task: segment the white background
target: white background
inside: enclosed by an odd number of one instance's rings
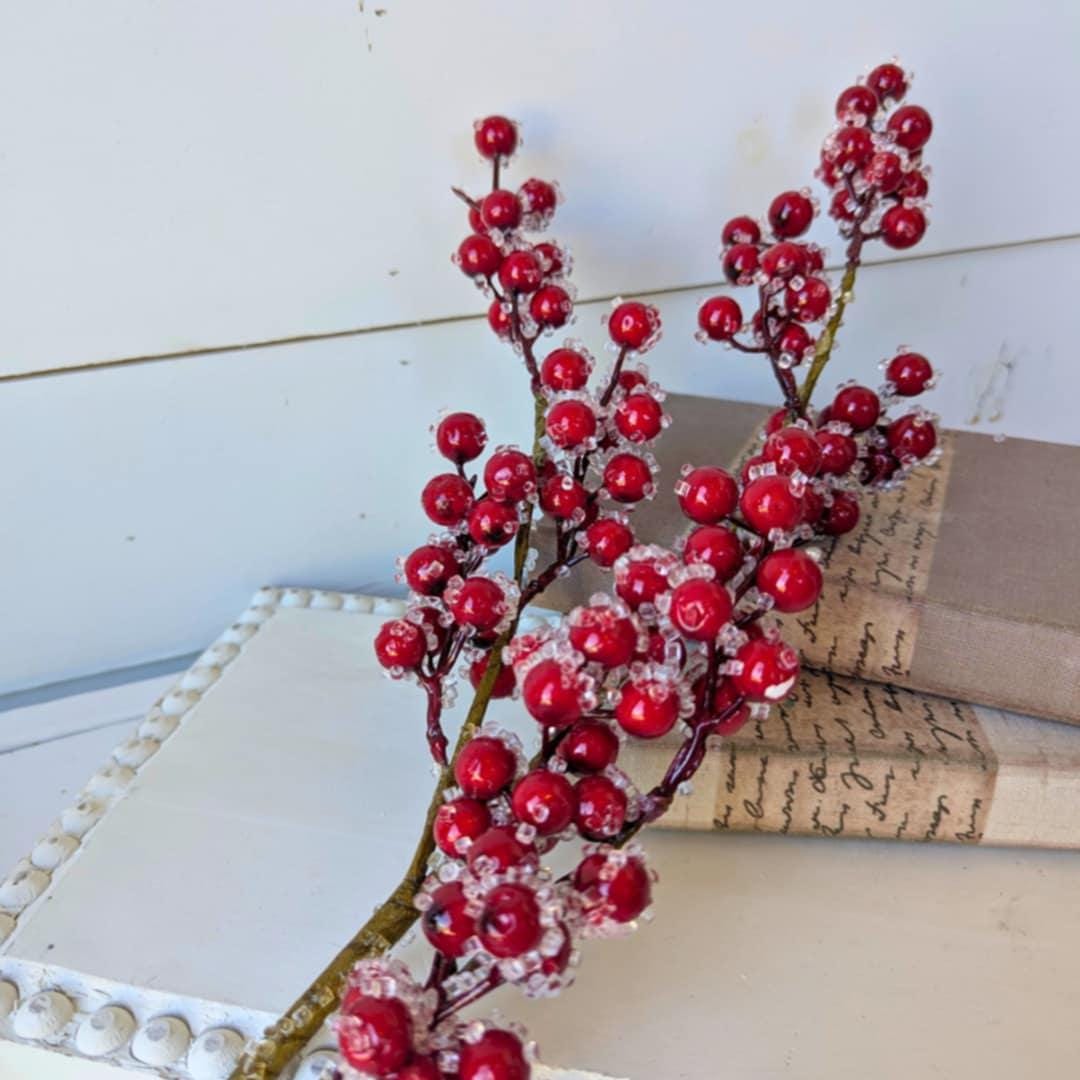
[[[1080,9],[1066,0],[831,5],[551,0],[540,8],[487,0],[229,0],[39,0],[0,6],[0,597],[0,692],[194,649],[209,640],[264,580],[351,587],[389,582],[393,556],[427,534],[413,496],[433,467],[426,429],[440,406],[484,412],[497,442],[525,438],[528,408],[516,362],[476,318],[483,301],[447,260],[465,227],[448,185],[486,181],[470,142],[473,118],[500,110],[524,122],[525,145],[509,177],[557,176],[567,196],[554,232],[574,250],[583,304],[574,333],[599,347],[601,314],[614,293],[659,293],[667,333],[652,358],[657,376],[674,390],[771,401],[771,383],[752,363],[692,341],[695,307],[720,275],[715,257],[721,223],[734,212],[761,213],[775,192],[808,183],[836,93],[856,75],[895,53],[917,72],[912,98],[934,112],[932,222],[926,242],[904,258],[876,249],[828,382],[861,373],[902,341],[926,351],[947,373],[935,403],[950,425],[1079,443],[1075,264],[1080,251],[1076,118]]]

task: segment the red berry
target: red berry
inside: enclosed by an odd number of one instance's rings
[[[540,969],[543,975],[550,977],[560,975],[569,967],[573,951],[573,943],[570,933],[565,924],[560,923],[558,927],[563,935],[563,942],[558,951],[553,955],[544,955]]]
[[[560,662],[554,659],[544,659],[535,664],[527,673],[522,684],[522,701],[529,714],[544,726],[566,727],[578,720],[582,713],[581,690],[580,681],[576,673],[567,673]]]
[[[903,416],[892,422],[887,430],[887,438],[888,444],[894,455],[902,461],[913,459],[919,460],[926,457],[935,447],[937,442],[935,426],[932,422],[916,413]]]
[[[875,185],[882,193],[889,194],[896,191],[903,178],[902,163],[900,158],[897,154],[887,151],[879,151],[874,153],[863,169],[863,177],[867,183]]]
[[[494,299],[488,308],[487,320],[489,325],[496,335],[502,338],[510,337],[513,327],[512,316],[506,309],[502,300]]]
[[[634,443],[642,443],[650,441],[659,436],[663,428],[663,411],[659,402],[648,393],[634,393],[625,397],[618,406],[614,418],[616,428],[623,437]]]
[[[519,526],[517,511],[513,505],[499,502],[491,498],[483,498],[474,505],[468,516],[468,532],[475,543],[488,548],[498,548],[512,540],[517,533]]]
[[[876,449],[863,461],[860,476],[861,483],[869,485],[877,485],[889,480],[900,467],[901,463],[891,452],[885,449]]]
[[[821,278],[809,277],[796,284],[789,285],[785,293],[785,300],[788,313],[801,322],[816,322],[825,316],[831,301],[831,294],[828,284]]]
[[[486,228],[483,223],[478,206],[470,206],[467,215],[470,228],[476,233],[486,233]]]
[[[833,492],[832,504],[826,507],[820,520],[822,531],[829,535],[837,536],[845,534],[853,530],[859,521],[860,513],[858,502],[853,496],[845,492]]]
[[[830,215],[840,221],[854,221],[858,212],[858,207],[849,194],[844,188],[835,192],[830,203]]]
[[[700,329],[712,340],[719,341],[728,340],[740,330],[743,324],[743,315],[738,303],[729,297],[719,296],[707,299],[699,309],[698,322]]]
[[[545,769],[538,769],[529,773],[518,782],[512,793],[511,802],[514,813],[518,820],[534,827],[539,835],[546,836],[562,832],[572,822],[576,804],[574,788],[564,775]]]
[[[422,1057],[413,1057],[406,1066],[395,1073],[393,1080],[443,1080],[443,1074],[432,1057],[426,1056]]]
[[[843,388],[839,391],[830,406],[830,415],[832,420],[849,424],[854,431],[859,432],[867,430],[877,422],[881,412],[880,400],[875,392],[863,386],[854,385]]]
[[[881,222],[882,239],[889,246],[895,249],[907,249],[919,242],[925,233],[926,227],[926,219],[924,213],[916,207],[897,205],[886,211]]]
[[[835,108],[835,113],[838,119],[843,120],[853,116],[862,116],[869,119],[875,114],[879,106],[879,102],[876,94],[870,87],[859,85],[853,85],[842,91],[837,100]]]
[[[495,680],[491,694],[492,698],[500,699],[511,696],[515,686],[515,676],[511,667],[504,664],[500,668]],[[489,651],[476,658],[470,666],[469,673],[470,682],[474,689],[478,688],[487,670],[492,655]]]
[[[743,215],[730,219],[725,225],[722,231],[722,242],[725,247],[738,243],[757,244],[761,238],[761,231],[759,225],[753,218]]]
[[[751,471],[768,463],[762,454],[758,454],[750,457],[744,461],[740,471],[741,480],[744,487],[751,482]],[[788,415],[786,408],[783,412],[786,418]]]
[[[735,508],[738,496],[736,481],[726,470],[713,466],[700,466],[693,469],[680,480],[675,489],[682,512],[691,520],[701,524],[714,524],[729,516]]]
[[[858,169],[866,164],[873,152],[874,148],[871,133],[864,127],[843,127],[833,133],[826,144],[826,152],[831,162],[843,171],[847,165]]]
[[[815,345],[814,339],[802,325],[796,322],[788,322],[782,328],[774,339],[780,353],[791,358],[796,363],[801,362]]]
[[[751,701],[779,702],[785,698],[794,686],[800,670],[798,654],[793,648],[781,641],[774,642],[760,638],[747,641],[736,653],[736,658],[742,665],[741,672],[731,676],[735,689]]]
[[[454,551],[446,546],[429,544],[415,549],[405,560],[403,567],[404,577],[410,588],[421,595],[434,596],[441,594],[450,578],[459,573],[460,567]]]
[[[444,853],[458,859],[462,853],[458,845],[463,840],[474,841],[489,829],[491,821],[490,813],[484,802],[466,797],[459,797],[443,804],[438,810],[433,826],[433,835],[437,845]]]
[[[608,330],[613,341],[622,348],[637,350],[645,350],[652,345],[659,333],[659,316],[657,310],[653,307],[637,301],[625,301],[616,306],[608,320]]]
[[[546,274],[556,275],[563,271],[566,261],[566,254],[554,243],[545,241],[534,245],[533,250],[539,259]]]
[[[635,610],[647,603],[652,604],[659,594],[668,589],[667,572],[660,565],[652,556],[643,558],[629,558],[616,568],[615,581],[616,594]]]
[[[548,435],[557,446],[566,449],[574,449],[582,447],[594,439],[597,429],[597,420],[592,408],[586,402],[575,399],[569,399],[557,402],[548,408],[545,423],[545,428]]]
[[[794,613],[808,609],[816,603],[822,588],[822,573],[816,561],[802,549],[787,548],[772,552],[763,559],[757,568],[756,583],[758,588],[773,599],[775,610],[784,613]]]
[[[478,922],[479,935],[487,951],[497,958],[504,959],[524,954],[538,944],[543,932],[539,908],[534,891],[526,886],[518,884],[505,884],[496,887],[487,895],[484,910]]]
[[[931,137],[933,126],[929,113],[918,105],[907,105],[898,109],[890,116],[887,127],[889,132],[892,133],[898,145],[913,153],[922,149]]]
[[[713,581],[703,578],[693,578],[677,586],[671,594],[669,616],[673,625],[686,639],[698,641],[714,641],[722,628],[730,620],[732,613],[732,599],[727,589]]]
[[[603,476],[603,486],[613,500],[623,503],[632,503],[640,501],[654,491],[653,478],[649,466],[642,458],[630,453],[618,453],[610,458],[604,469]]]
[[[806,258],[804,250],[801,246],[790,241],[780,241],[765,250],[761,256],[761,270],[770,278],[787,278],[803,272],[806,268]]]
[[[480,204],[481,219],[488,228],[505,231],[514,229],[521,221],[521,205],[517,197],[513,192],[503,189],[496,189],[483,198]]]
[[[519,189],[518,194],[519,199],[526,212],[542,220],[548,219],[555,211],[558,200],[557,191],[553,184],[538,178],[530,178],[523,183]]]
[[[824,249],[815,244],[804,244],[802,247],[807,271],[811,273],[816,273],[822,270],[825,264]]]
[[[479,799],[489,799],[500,793],[513,781],[517,766],[516,757],[502,740],[491,736],[479,736],[474,738],[461,750],[454,764],[455,780],[466,796]]]
[[[625,823],[628,807],[626,793],[605,775],[589,775],[579,780],[575,786],[576,801],[575,822],[583,835],[594,840],[607,839],[615,836]]]
[[[517,126],[512,121],[502,116],[492,115],[474,124],[474,139],[476,147],[485,158],[507,157],[514,153],[518,140]]]
[[[802,508],[800,498],[793,491],[788,478],[780,475],[758,477],[744,488],[740,503],[743,516],[751,528],[762,535],[766,535],[774,528],[786,531],[793,530],[800,520]]]
[[[730,736],[742,728],[750,717],[750,708],[743,700],[742,696],[729,678],[723,678],[718,683],[714,693],[711,711],[713,717],[726,717],[722,719],[717,719],[713,726],[712,733],[718,736]]]
[[[431,895],[431,904],[422,915],[422,929],[430,944],[445,956],[456,958],[464,954],[466,942],[476,934],[475,920],[468,912],[469,901],[465,895],[462,882],[455,881],[438,887]]]
[[[421,622],[429,643],[428,649],[429,653],[439,650],[445,642],[449,629],[440,621],[443,613],[437,608],[425,605],[413,608],[410,613],[410,621],[419,621],[418,626]],[[430,644],[433,636],[436,643],[433,649]]]
[[[516,827],[511,824],[490,828],[477,838],[469,848],[466,857],[469,868],[476,874],[487,872],[503,873],[512,867],[518,866],[526,862],[536,862],[536,853],[533,847],[522,843],[516,836]]]
[[[494,1029],[488,1031],[476,1042],[462,1042],[458,1070],[458,1080],[528,1080],[531,1072],[519,1039],[510,1032]]]
[[[722,525],[704,525],[695,529],[687,538],[683,552],[684,561],[689,565],[700,563],[711,566],[715,570],[717,582],[725,582],[733,576],[742,565],[743,553],[742,545],[737,536],[732,530]]]
[[[590,525],[584,532],[584,545],[591,559],[601,567],[610,568],[616,560],[633,546],[634,540],[633,532],[628,525],[611,518],[603,518]]]
[[[529,308],[531,317],[539,326],[557,328],[566,324],[573,311],[573,303],[565,289],[556,285],[546,285],[535,293],[531,299]]]
[[[924,391],[933,375],[933,370],[928,360],[920,354],[906,352],[897,355],[889,363],[886,369],[886,377],[894,386],[897,394],[904,396],[915,396]]]
[[[480,576],[468,577],[451,595],[446,596],[449,609],[458,624],[471,627],[482,634],[493,631],[506,614],[507,600],[502,588],[492,579]]]
[[[492,454],[485,466],[483,475],[488,494],[493,498],[506,502],[518,502],[524,499],[536,488],[536,471],[532,458],[516,449],[499,449]]]
[[[763,426],[764,433],[768,436],[774,433],[787,425],[790,418],[789,410],[785,407],[781,407],[770,414]]]
[[[922,199],[928,194],[928,182],[924,173],[917,169],[913,169],[906,172],[902,178],[897,193],[901,199],[908,200]]]
[[[489,276],[498,269],[502,260],[501,254],[491,239],[484,235],[473,234],[463,240],[459,246],[457,253],[458,264],[464,273],[470,276]]]
[[[458,524],[466,515],[473,505],[474,497],[472,489],[466,480],[456,474],[449,473],[438,475],[431,479],[421,493],[421,504],[428,517],[437,524],[443,526],[452,526]]]
[[[769,206],[768,217],[774,234],[779,238],[789,238],[799,236],[809,228],[814,216],[814,205],[808,197],[797,191],[787,191],[777,196]]]
[[[436,445],[441,454],[455,464],[463,464],[476,458],[483,452],[487,442],[487,434],[483,421],[472,413],[464,412],[456,412],[445,416],[439,423],[436,430]]]
[[[882,102],[897,101],[903,97],[907,89],[907,80],[902,68],[892,63],[885,63],[873,69],[867,78],[867,84]]]
[[[608,860],[605,854],[598,852],[586,857],[575,870],[573,881],[575,889],[584,896],[591,906],[600,905],[611,918],[620,923],[627,923],[638,917],[648,906],[651,900],[651,884],[648,872],[640,859],[630,858],[612,874],[607,865]]]
[[[576,608],[569,617],[569,641],[587,660],[609,668],[613,668],[628,664],[633,657],[637,646],[638,632],[632,620],[611,607],[598,606]]]
[[[539,499],[541,509],[557,520],[567,520],[586,510],[588,503],[588,492],[582,484],[567,475],[559,473],[546,479],[541,485]]]
[[[802,499],[802,511],[800,520],[802,524],[814,525],[820,517],[824,509],[824,498],[814,486],[807,486],[803,492]]]
[[[820,473],[839,476],[847,474],[853,466],[858,454],[858,447],[854,439],[847,435],[831,431],[818,431],[816,437],[821,453]]]
[[[518,250],[510,253],[503,259],[498,271],[499,281],[505,291],[512,292],[531,293],[539,287],[544,276],[538,260],[534,254],[528,251]]]
[[[648,382],[646,374],[641,370],[634,368],[623,368],[618,377],[618,387],[626,393],[629,393],[638,388],[647,386]]]
[[[816,476],[821,464],[821,448],[813,432],[797,426],[788,426],[769,436],[762,451],[765,459],[776,464],[778,472],[788,476],[798,470],[808,477]]]
[[[541,380],[544,386],[557,391],[575,391],[584,388],[590,375],[592,367],[590,360],[579,351],[563,347],[554,350],[545,357],[540,368]]]
[[[643,679],[624,684],[615,711],[615,717],[621,727],[633,736],[649,739],[665,735],[674,727],[679,717],[680,707],[679,694],[670,682],[652,679]]]
[[[406,1063],[412,1052],[412,1025],[409,1010],[400,999],[371,997],[351,989],[345,996],[339,1026],[339,1044],[343,1056],[350,1066],[368,1075],[386,1078]]]
[[[758,251],[756,245],[745,243],[737,243],[728,248],[722,259],[722,266],[726,277],[731,283],[739,285],[750,285],[758,268]]]
[[[574,724],[560,743],[558,752],[571,771],[582,773],[599,773],[615,762],[619,749],[619,738],[604,722],[596,720],[581,720]]]
[[[376,636],[374,646],[377,660],[386,669],[396,668],[413,669],[420,664],[427,652],[427,641],[423,630],[413,622],[401,619],[384,622]]]

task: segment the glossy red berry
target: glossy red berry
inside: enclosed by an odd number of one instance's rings
[[[748,216],[742,215],[730,219],[725,225],[722,231],[722,242],[725,247],[738,243],[757,244],[761,238],[761,232],[760,227],[754,219]]]
[[[444,417],[439,423],[436,429],[436,445],[440,453],[454,464],[463,464],[475,459],[483,452],[487,442],[487,434],[483,421],[472,413],[464,412],[455,412]]]
[[[823,318],[828,311],[831,300],[831,292],[828,285],[822,278],[810,277],[789,285],[785,293],[785,301],[788,313],[800,322],[814,322]]]
[[[448,473],[436,476],[429,481],[421,493],[421,505],[428,517],[437,524],[446,527],[458,524],[468,513],[475,501],[472,489],[466,480],[456,474]]]
[[[824,509],[820,522],[821,530],[828,535],[836,536],[843,535],[853,530],[858,523],[860,515],[859,505],[855,497],[845,492],[833,492],[832,503]]]
[[[639,456],[629,453],[617,453],[611,457],[604,468],[603,477],[603,486],[611,498],[622,503],[636,503],[653,492],[653,477],[648,464]]]
[[[463,841],[474,841],[489,829],[491,822],[490,812],[484,802],[466,797],[460,797],[444,803],[437,812],[433,827],[433,835],[437,845],[445,853],[455,858],[459,858],[465,845]]]
[[[902,69],[895,63],[885,63],[874,68],[867,78],[867,84],[882,102],[899,101],[907,91],[907,79]]]
[[[635,350],[646,350],[655,340],[659,332],[659,318],[657,310],[649,305],[636,301],[626,301],[617,305],[608,319],[608,330],[613,341],[620,347]]]
[[[605,775],[588,775],[579,780],[575,786],[576,805],[575,821],[581,833],[589,839],[599,840],[612,838],[619,832],[626,821],[628,802],[625,792]]]
[[[585,447],[595,437],[597,430],[597,420],[594,411],[586,402],[576,399],[560,400],[549,407],[545,420],[545,429],[549,438],[558,446],[564,449],[574,449]]]
[[[716,582],[703,578],[693,578],[678,585],[673,591],[670,598],[669,616],[674,627],[687,639],[698,641],[714,641],[722,628],[729,622],[732,614],[732,601],[728,590]]]
[[[459,246],[457,253],[457,262],[464,273],[470,276],[489,276],[498,270],[503,257],[491,239],[485,235],[473,234],[463,240]]]
[[[890,151],[879,151],[874,153],[863,169],[863,177],[866,182],[875,186],[884,194],[890,194],[897,190],[903,178],[902,162],[898,155]]]
[[[522,500],[534,490],[536,485],[536,471],[532,458],[517,449],[497,449],[491,456],[485,466],[483,476],[488,494],[493,498],[506,502],[518,502]]]
[[[664,414],[660,403],[649,393],[631,393],[623,399],[616,410],[614,418],[615,426],[619,433],[630,442],[641,443],[650,441],[658,437],[663,429]]]
[[[491,498],[483,498],[475,503],[469,514],[467,525],[469,534],[475,543],[488,548],[498,548],[512,540],[517,533],[520,524],[516,508],[511,504],[503,503]]]
[[[806,256],[803,247],[790,241],[780,241],[766,249],[762,254],[760,263],[762,272],[770,278],[787,278],[804,272],[806,268]]]
[[[565,289],[556,285],[545,285],[532,296],[529,307],[530,315],[537,324],[542,327],[558,328],[566,324],[573,312],[573,303]]]
[[[461,957],[464,953],[466,944],[476,933],[475,919],[468,913],[469,901],[465,895],[463,885],[459,880],[438,887],[431,895],[431,904],[422,915],[422,929],[430,944],[443,955],[454,958]]]
[[[409,620],[397,619],[384,623],[376,635],[374,646],[377,660],[385,668],[413,669],[419,665],[427,653],[427,642],[425,634],[421,628]]]
[[[500,338],[509,338],[512,332],[513,323],[511,314],[507,311],[503,300],[496,299],[490,304],[487,315],[487,320],[490,327]]]
[[[531,716],[544,726],[567,727],[581,717],[582,709],[580,681],[576,673],[568,673],[556,659],[543,659],[530,668],[522,683],[522,702]]]
[[[813,432],[798,426],[788,426],[770,435],[766,441],[763,451],[763,455],[767,461],[774,463],[781,474],[790,475],[798,471],[809,477],[816,476],[821,464],[821,449],[818,441]]]
[[[795,613],[808,609],[816,603],[822,588],[822,572],[816,561],[802,549],[788,548],[775,551],[765,557],[757,568],[756,583],[759,590],[773,599],[775,610],[784,613]]]
[[[471,627],[482,634],[493,631],[505,616],[507,608],[507,598],[497,582],[482,576],[468,577],[456,590],[448,590],[447,600],[448,608],[459,625]]]
[[[802,509],[800,497],[794,493],[788,478],[780,475],[761,476],[749,482],[744,489],[740,502],[743,516],[751,528],[762,535],[767,535],[773,528],[789,532],[800,522]]]
[[[738,333],[744,323],[741,309],[736,301],[729,297],[718,296],[707,299],[699,309],[698,322],[700,328],[709,339],[717,341],[728,340]]]
[[[875,392],[864,386],[853,385],[841,389],[836,395],[830,407],[830,416],[832,420],[848,424],[854,431],[859,432],[867,430],[877,422],[881,412],[880,400]]]
[[[570,348],[562,347],[554,350],[545,357],[541,364],[540,373],[542,383],[545,387],[558,391],[574,391],[583,389],[587,384],[592,368],[590,360],[582,353]]]
[[[599,773],[615,762],[619,751],[619,741],[617,735],[601,720],[581,720],[574,724],[560,743],[558,753],[571,771],[582,773]]]
[[[918,105],[907,105],[898,109],[890,116],[887,127],[899,146],[913,153],[922,149],[931,137],[933,126],[929,113]]]
[[[503,825],[490,828],[478,837],[469,848],[466,856],[468,865],[471,871],[478,875],[488,872],[501,873],[527,862],[536,863],[537,854],[534,848],[521,842],[516,835],[517,830],[515,825]]]
[[[508,1031],[493,1029],[485,1032],[477,1042],[462,1042],[457,1075],[458,1080],[529,1080],[530,1070],[520,1040]]]
[[[568,475],[559,473],[548,478],[542,482],[539,495],[540,508],[557,520],[567,520],[575,516],[586,513],[588,505],[588,492],[582,484]]]
[[[847,222],[854,221],[858,214],[858,207],[845,188],[834,193],[830,203],[830,215],[838,220]]]
[[[470,206],[467,215],[469,225],[473,232],[482,234],[486,232],[486,227],[483,223],[478,206]]]
[[[575,889],[584,896],[589,906],[601,906],[612,919],[621,923],[630,922],[644,912],[651,900],[651,883],[649,873],[640,859],[630,858],[612,873],[605,854],[597,852],[586,857],[576,869],[573,880]]]
[[[544,241],[534,245],[533,250],[539,259],[546,274],[551,275],[556,275],[562,272],[567,262],[567,254],[556,244],[548,241]]]
[[[548,220],[555,210],[558,200],[557,190],[553,184],[538,178],[530,178],[523,183],[518,191],[518,197],[526,213],[537,218],[542,222]]]
[[[903,174],[897,193],[901,199],[908,199],[915,200],[925,198],[928,192],[928,182],[924,173],[916,169],[912,169]]]
[[[615,561],[633,546],[634,538],[631,528],[623,522],[610,518],[603,518],[588,526],[584,534],[584,545],[591,559],[598,565],[605,568],[611,567]]]
[[[503,790],[513,781],[517,766],[516,758],[507,745],[500,739],[490,736],[479,736],[474,738],[461,750],[454,764],[455,780],[466,796],[484,800],[492,798]]]
[[[821,451],[820,473],[829,475],[842,476],[848,473],[854,464],[858,453],[858,445],[850,436],[831,431],[824,430],[816,432],[816,438]]]
[[[484,197],[480,204],[481,219],[488,228],[506,231],[516,228],[521,219],[521,205],[517,197],[513,192],[503,189],[496,189]]]
[[[646,387],[648,383],[648,379],[643,371],[632,367],[624,367],[618,377],[618,387],[627,394],[636,389]]]
[[[807,196],[797,191],[786,191],[777,196],[770,205],[768,213],[769,222],[775,236],[779,238],[790,238],[800,236],[809,228],[814,216],[814,205]]]
[[[924,355],[907,352],[897,355],[887,364],[886,377],[893,385],[897,394],[910,397],[922,393],[933,376],[933,368]]]
[[[443,1080],[443,1074],[432,1057],[426,1056],[420,1057],[413,1057],[404,1067],[394,1074],[393,1080]]]
[[[508,157],[514,153],[518,142],[517,128],[514,122],[502,116],[493,115],[477,122],[474,126],[474,142],[482,156],[489,159]]]
[[[376,1077],[388,1077],[406,1063],[412,1052],[412,1025],[409,1010],[400,999],[368,996],[351,990],[345,995],[339,1026],[339,1044],[343,1056],[350,1066],[368,1075]]]
[[[644,558],[630,558],[616,568],[615,588],[617,595],[635,610],[647,603],[653,603],[660,594],[668,589],[668,582],[666,573],[657,560],[651,557]]]
[[[808,485],[802,493],[802,511],[800,519],[800,524],[815,525],[824,510],[824,497],[814,486]]]
[[[766,436],[771,435],[788,425],[790,418],[790,413],[786,407],[781,407],[770,414],[763,426],[763,430]]]
[[[516,250],[507,255],[502,261],[498,271],[499,280],[505,292],[532,293],[539,287],[543,278],[543,273],[538,260],[532,252],[521,250]]]
[[[730,678],[723,678],[717,684],[713,698],[711,715],[716,718],[712,731],[714,735],[727,737],[734,734],[743,727],[750,717],[750,709]]]
[[[691,520],[700,524],[714,524],[729,516],[735,508],[738,497],[738,490],[735,480],[726,470],[713,466],[700,466],[693,469],[682,478],[675,488],[681,510]]]
[[[805,328],[798,322],[788,322],[780,329],[775,338],[775,342],[781,354],[790,358],[796,363],[802,361],[815,343],[813,338]]]
[[[743,563],[743,551],[741,543],[734,531],[722,525],[701,525],[687,536],[683,552],[683,559],[689,565],[701,563],[712,567],[716,574],[716,581],[725,582],[734,576]]]
[[[728,248],[722,259],[722,267],[726,277],[731,283],[739,285],[747,285],[752,283],[759,264],[758,251],[756,245],[745,243],[737,243]]]
[[[406,582],[412,590],[422,595],[429,596],[441,595],[449,579],[459,572],[460,566],[453,550],[447,546],[430,544],[419,547],[407,556],[403,565],[403,572]]]
[[[881,225],[882,240],[890,247],[902,250],[912,247],[921,240],[926,230],[926,219],[924,213],[916,207],[898,205],[889,209],[882,218]]]
[[[848,119],[853,116],[861,116],[869,119],[875,114],[879,106],[879,102],[876,94],[870,87],[861,85],[853,85],[843,90],[837,99],[835,109],[836,117],[841,120]]]
[[[513,811],[518,820],[534,827],[539,835],[546,836],[561,832],[571,824],[576,807],[576,798],[572,784],[562,774],[545,769],[538,769],[529,773],[519,781],[513,790],[511,801]]]
[[[849,168],[860,169],[867,163],[874,150],[873,140],[870,132],[864,127],[853,126],[840,128],[831,136],[827,145],[827,153],[830,160],[835,166],[845,172]]]
[[[674,727],[679,718],[680,700],[675,688],[670,682],[652,679],[640,679],[623,685],[615,711],[615,717],[620,726],[631,735],[646,739],[657,738],[666,734]]]
[[[498,885],[487,895],[483,912],[478,921],[479,936],[488,952],[499,959],[520,956],[538,944],[543,932],[536,895],[532,888],[519,884]]]
[[[862,483],[869,485],[879,485],[889,480],[901,466],[900,462],[888,449],[874,449],[861,463],[860,479]]]
[[[900,461],[913,459],[920,460],[924,458],[935,448],[937,441],[934,423],[916,413],[901,417],[890,424],[886,434],[889,448]]]
[[[515,678],[513,669],[504,663],[500,668],[495,680],[491,694],[492,698],[499,699],[511,696],[515,686]],[[487,670],[492,654],[488,652],[476,658],[470,666],[469,671],[470,682],[474,689],[478,688]]]
[[[794,686],[800,670],[798,654],[793,648],[781,641],[772,642],[761,637],[747,642],[736,652],[736,658],[742,666],[741,672],[730,676],[735,689],[749,700],[775,703],[784,699]]]
[[[629,663],[633,657],[637,646],[638,632],[632,620],[607,605],[574,609],[569,618],[569,641],[587,660],[609,668],[615,668]]]

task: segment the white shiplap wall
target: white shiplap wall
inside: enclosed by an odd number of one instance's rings
[[[443,404],[486,411],[496,439],[513,440],[527,429],[519,370],[476,319],[481,300],[446,259],[463,231],[449,183],[484,184],[470,141],[470,120],[496,108],[524,121],[526,146],[510,176],[558,176],[568,196],[555,230],[574,249],[583,297],[658,291],[667,329],[653,366],[673,389],[770,401],[770,383],[754,365],[691,341],[695,307],[717,274],[719,224],[734,211],[760,213],[772,192],[807,183],[836,91],[857,72],[896,52],[918,71],[914,97],[935,112],[933,227],[917,258],[894,259],[864,272],[833,378],[862,373],[900,341],[919,345],[947,369],[936,403],[949,423],[1077,443],[1075,349],[1080,330],[1072,283],[1080,247],[1080,204],[1073,194],[1080,156],[1070,132],[1079,83],[1080,8],[1065,2],[917,3],[878,9],[843,0],[816,14],[793,0],[758,6],[627,0],[554,0],[537,10],[488,0],[398,3],[393,0],[157,0],[41,1],[0,9],[0,280],[0,572],[6,609],[0,624],[0,691],[198,648],[265,579],[345,586],[390,580],[393,554],[426,532],[412,497],[431,465],[425,428]],[[576,334],[599,346],[602,303],[582,306]],[[266,348],[259,343],[331,333],[342,336]],[[114,363],[180,352],[192,355],[143,363]]]

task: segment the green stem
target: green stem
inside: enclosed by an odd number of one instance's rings
[[[847,305],[852,300],[854,284],[859,263],[857,255],[855,260],[848,262],[842,279],[836,307],[817,343],[813,360],[799,392],[800,401],[804,411],[809,405],[816,385],[829,361],[837,333],[842,322]]]

